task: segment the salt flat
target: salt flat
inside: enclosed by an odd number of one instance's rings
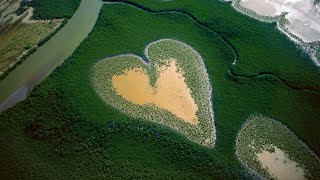
[[[284,24],[283,23],[281,28],[292,35],[296,36],[303,41],[308,43],[318,41],[320,41],[320,9],[318,5],[315,5],[313,0],[240,0],[240,6],[246,9],[254,11],[257,15],[271,17],[278,16],[284,13],[287,13],[285,17],[286,20]]]

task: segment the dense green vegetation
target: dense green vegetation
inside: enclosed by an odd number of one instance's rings
[[[317,90],[319,83],[319,71],[307,57],[289,40],[275,29],[275,25],[263,23],[237,13],[228,4],[217,1],[192,0],[170,1],[156,1],[140,0],[139,3],[144,10],[125,4],[108,4],[103,7],[96,25],[88,37],[66,62],[33,91],[27,100],[0,115],[1,128],[8,129],[10,136],[0,136],[0,145],[7,148],[0,149],[0,155],[8,157],[1,167],[1,175],[10,177],[19,171],[21,176],[54,178],[59,176],[76,178],[81,177],[100,178],[104,177],[169,178],[179,177],[184,178],[249,178],[235,155],[236,136],[244,121],[253,113],[259,113],[280,121],[287,126],[319,156],[320,152],[319,140],[320,94],[314,91],[300,89],[305,87]],[[161,38],[169,38],[181,40],[194,48],[203,57],[213,89],[214,110],[217,133],[216,147],[212,149],[203,147],[189,141],[184,137],[172,130],[143,120],[130,118],[104,103],[96,94],[90,82],[90,69],[99,59],[129,52],[144,57],[144,48],[147,44]],[[183,12],[160,12],[156,13],[146,12],[156,10],[178,10]],[[236,66],[232,67],[235,55],[239,58]],[[295,89],[287,85],[295,83]],[[15,161],[18,156],[20,161]]]
[[[148,124],[143,120],[133,119],[123,115],[111,107],[106,105],[96,94],[90,82],[90,70],[94,64],[103,57],[121,54],[125,52],[133,52],[143,57],[145,45],[160,38],[167,37],[174,37],[198,46],[204,43],[207,47],[210,43],[214,44],[209,55],[221,61],[232,59],[232,55],[228,48],[215,33],[204,30],[186,16],[177,14],[149,14],[128,5],[115,4],[111,6],[104,7],[96,26],[87,39],[64,65],[56,70],[42,85],[34,90],[28,100],[1,115],[0,120],[12,129],[19,132],[23,129],[28,137],[38,141],[24,140],[37,145],[22,153],[27,154],[35,148],[42,162],[60,162],[55,164],[67,177],[71,173],[77,172],[76,176],[89,177],[94,175],[98,176],[129,177],[144,177],[148,176],[163,177],[196,177],[200,176],[204,178],[240,178],[246,176],[239,162],[233,161],[230,168],[228,160],[218,160],[212,149],[203,147],[191,142],[176,132],[155,124]],[[39,169],[39,173],[47,174],[45,167]],[[38,168],[36,163],[27,166]],[[27,107],[26,111],[15,109]],[[45,153],[47,149],[47,144],[51,150]],[[23,167],[24,159],[19,166]],[[129,45],[123,47],[123,42]],[[120,43],[119,38],[125,40]],[[236,159],[235,155],[230,152],[232,156]],[[52,172],[52,177],[57,174]]]
[[[237,152],[241,161],[247,165],[252,168],[260,174],[267,178],[272,178],[266,169],[265,170],[255,155],[263,150],[271,151],[275,147],[279,148],[287,154],[289,159],[295,162],[305,170],[305,179],[318,179],[320,175],[320,161],[314,157],[314,154],[310,153],[309,149],[297,139],[295,135],[282,124],[274,120],[261,116],[251,116],[245,123],[239,133],[237,140]]]
[[[277,30],[275,23],[268,23],[260,22],[236,11],[230,6],[230,2],[225,2],[201,0],[183,0],[166,2],[160,1],[138,0],[109,0],[113,2],[121,1],[136,5],[143,9],[155,12],[174,11],[183,12],[189,14],[202,24],[218,33],[233,47],[237,56],[237,63],[233,68],[234,72],[240,75],[257,75],[260,73],[272,73],[276,75],[284,81],[288,81],[293,86],[298,86],[304,88],[316,89],[320,93],[320,71],[318,67],[314,66],[314,62],[309,59],[308,55],[298,48],[288,37]]]
[[[49,89],[54,87],[49,86],[36,91],[30,96],[39,100],[36,105],[33,100],[25,102],[22,106],[29,106],[26,112],[21,111],[14,113],[12,108],[9,113],[17,114],[6,125],[0,121],[1,142],[0,157],[4,157],[0,163],[0,179],[55,179],[59,178],[74,179],[89,178],[100,179],[104,177],[121,178],[164,178],[196,178],[198,175],[206,179],[212,178],[223,179],[245,178],[244,173],[227,167],[220,162],[208,149],[202,148],[191,143],[181,136],[172,135],[172,132],[159,126],[146,124],[141,121],[135,121],[125,116],[118,114],[117,119],[104,123],[99,123],[80,120],[79,115],[67,111],[63,112],[56,107],[63,103],[60,95]],[[51,96],[47,97],[46,91],[51,91]],[[10,133],[8,126],[16,131]],[[56,108],[47,108],[48,103]],[[113,110],[109,110],[108,113],[118,113]]]
[[[151,64],[147,66],[140,57],[133,55],[122,55],[108,58],[98,61],[93,67],[91,77],[93,85],[96,91],[104,101],[113,107],[133,117],[144,119],[166,125],[178,131],[194,142],[210,147],[213,147],[215,142],[215,130],[212,109],[208,108],[212,105],[211,101],[211,88],[209,84],[209,79],[200,55],[191,47],[181,42],[170,39],[163,39],[155,42],[151,42],[146,48],[145,51],[146,60]],[[166,110],[157,108],[151,105],[141,106],[129,102],[121,96],[117,95],[112,82],[113,75],[122,75],[125,69],[139,68],[149,75],[152,87],[157,86],[156,82],[159,77],[159,66],[168,66],[168,60],[174,58],[179,69],[183,72],[186,84],[192,93],[192,96],[198,109],[195,113],[198,119],[199,124],[195,125],[189,123]],[[177,104],[174,106],[184,109],[183,105]],[[167,100],[172,103],[176,102],[169,99]]]
[[[21,5],[17,11],[17,13],[22,13],[26,6],[27,7],[33,7],[34,9],[34,13],[32,18],[38,20],[46,19],[63,18],[70,18],[74,13],[78,7],[80,3],[80,0],[34,0],[30,1],[26,0],[21,1]]]

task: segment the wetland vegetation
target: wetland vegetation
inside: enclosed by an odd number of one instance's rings
[[[31,1],[23,0],[18,1],[12,0],[4,0],[1,5],[0,22],[0,38],[1,42],[0,53],[0,80],[4,79],[7,75],[27,58],[31,54],[36,51],[38,47],[42,45],[47,41],[66,24],[67,18],[71,17],[79,5],[80,0],[68,1],[41,1],[35,0]],[[63,8],[57,8],[59,7],[65,7]]]
[[[27,7],[33,7],[34,9],[34,13],[32,18],[36,20],[58,19],[65,18],[71,18],[71,17],[79,6],[80,2],[80,0],[67,0],[69,1],[63,0],[31,0],[33,1],[26,0],[22,0],[21,5],[20,7],[23,9]]]
[[[276,29],[276,25],[259,21],[236,12],[228,2],[199,0],[162,1],[136,0],[126,0],[116,3],[108,3],[103,6],[95,26],[89,35],[71,56],[45,80],[33,90],[28,98],[14,107],[0,114],[0,129],[6,134],[0,137],[0,157],[8,157],[0,163],[0,174],[7,179],[13,179],[15,175],[22,177],[65,178],[170,178],[179,177],[183,178],[222,179],[248,179],[257,178],[239,161],[236,151],[236,140],[247,118],[253,114],[261,114],[281,122],[296,135],[295,140],[285,131],[289,141],[274,144],[290,157],[300,152],[309,158],[296,139],[306,144],[316,155],[320,155],[319,139],[320,135],[320,72],[306,53]],[[145,120],[143,117],[132,117],[104,101],[97,93],[92,82],[92,67],[103,59],[109,59],[121,54],[132,53],[146,60],[145,48],[149,43],[164,38],[175,39],[185,43],[201,55],[208,74],[209,84],[212,88],[212,106],[214,113],[216,132],[215,148],[205,147],[191,141],[180,133],[160,124]],[[157,79],[151,77],[151,82],[155,83]],[[300,149],[296,153],[291,147]],[[314,167],[306,165],[313,172]],[[298,159],[293,159],[298,163],[303,163]],[[194,96],[195,102],[200,105]]]
[[[25,56],[30,53],[34,49],[36,49],[38,45],[41,45],[41,42],[46,42],[43,40],[50,35],[60,24],[63,21],[61,20],[52,21],[43,23],[42,22],[38,23],[26,24],[22,23],[11,29],[7,31],[0,34],[0,72],[4,73],[0,75],[2,80],[6,75],[12,69],[17,65],[17,61],[22,62],[22,56]]]
[[[211,89],[208,76],[201,56],[191,47],[179,41],[170,39],[161,39],[147,45],[144,51],[145,61],[134,55],[121,55],[105,59],[98,62],[94,66],[92,72],[92,81],[96,91],[103,100],[110,105],[133,117],[145,119],[166,125],[180,132],[195,142],[206,146],[213,147],[215,140],[215,131],[211,99]],[[145,64],[147,60],[148,65]],[[134,75],[138,77],[131,77]]]
[[[286,179],[288,176],[296,179],[316,179],[319,177],[320,167],[320,160],[305,144],[301,143],[297,137],[288,129],[280,123],[274,120],[261,116],[258,115],[249,117],[239,132],[237,140],[237,154],[242,162],[265,177],[269,178]]]

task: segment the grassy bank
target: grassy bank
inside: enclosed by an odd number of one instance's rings
[[[29,7],[33,7],[34,9],[32,19],[39,20],[50,20],[50,22],[39,22],[35,23],[27,24],[21,22],[23,18],[16,22],[9,24],[7,28],[2,30],[3,32],[0,37],[3,41],[0,45],[0,51],[1,55],[0,62],[0,81],[3,79],[13,70],[42,45],[46,42],[67,23],[68,18],[70,18],[76,10],[80,3],[80,0],[66,1],[25,1],[23,0],[20,5],[20,7],[14,12],[18,15],[24,14]],[[57,8],[56,6],[65,7],[63,8]],[[60,19],[64,18],[64,20]]]
[[[295,45],[274,29],[274,25],[261,23],[237,13],[225,3],[213,1],[203,1],[199,2],[185,1],[155,2],[141,1],[141,3],[152,10],[167,9],[179,10],[198,16],[197,20],[203,22],[203,26],[189,16],[180,12],[171,12],[153,13],[125,4],[108,4],[103,7],[95,27],[86,39],[63,65],[55,70],[42,84],[36,87],[27,100],[0,115],[0,121],[4,129],[9,129],[18,142],[13,149],[17,148],[17,153],[51,165],[51,170],[36,163],[29,165],[38,170],[38,174],[56,177],[60,175],[93,178],[114,177],[131,178],[160,178],[165,177],[198,178],[249,179],[235,153],[237,134],[246,118],[253,113],[259,113],[280,121],[287,126],[316,153],[320,154],[319,140],[320,94],[314,91],[292,89],[279,80],[278,76],[287,78],[300,86],[317,84],[317,70],[312,63]],[[178,39],[194,48],[203,58],[213,90],[213,96],[217,139],[215,148],[207,148],[191,142],[171,129],[143,120],[131,118],[105,103],[96,93],[91,84],[90,74],[92,66],[101,59],[125,53],[133,53],[145,58],[144,49],[147,44],[162,38]],[[251,77],[233,75],[229,72],[235,57],[230,44],[235,48],[239,59],[237,68],[241,73],[256,74],[249,71],[274,72],[277,76],[267,74]],[[26,165],[26,160],[22,159],[18,166],[8,166],[5,172],[9,175]],[[25,141],[31,145],[21,153],[18,144]],[[8,145],[11,141],[1,136],[1,145]],[[26,176],[37,176],[27,170],[21,173]],[[10,150],[1,149],[3,155]],[[13,164],[13,157],[6,163]],[[314,78],[309,81],[305,80],[306,77]],[[37,156],[31,153],[37,150]]]
[[[44,39],[52,33],[54,32],[56,26],[59,26],[62,20],[57,20],[53,22],[49,22],[41,23],[43,22],[28,24],[24,24],[22,23],[12,28],[8,31],[1,33],[0,38],[0,63],[1,61],[0,71],[2,72],[8,68],[10,64],[16,62],[18,57],[25,51],[32,48],[36,47],[40,41]]]

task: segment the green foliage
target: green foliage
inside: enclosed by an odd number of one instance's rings
[[[262,166],[261,168],[261,163],[257,159],[256,154],[267,148],[271,146],[279,148],[287,154],[289,159],[299,164],[300,167],[303,167],[305,174],[306,179],[317,179],[320,175],[320,161],[314,155],[310,153],[309,149],[305,145],[301,143],[293,133],[283,125],[280,123],[268,118],[260,116],[251,116],[245,123],[239,133],[237,140],[237,151],[240,159],[247,165],[255,170],[260,174],[267,178],[271,178],[270,174]]]
[[[233,67],[237,69],[238,75],[258,75],[261,73],[272,73],[296,86],[308,87],[312,86],[320,92],[320,73],[319,68],[315,66],[313,61],[294,43],[284,34],[279,32],[276,27],[276,23],[269,23],[261,22],[255,19],[251,18],[236,11],[231,7],[230,2],[199,0],[175,0],[168,2],[144,0],[104,0],[110,2],[124,2],[132,4],[148,11],[157,12],[167,12],[165,11],[183,12],[190,15],[200,23],[218,33],[234,50],[237,56],[237,62]]]
[[[319,139],[320,96],[318,92],[300,88],[305,86],[317,89],[320,82],[318,70],[308,58],[289,40],[275,29],[275,25],[259,22],[236,12],[228,4],[218,1],[191,0],[169,1],[138,0],[140,8],[125,4],[108,4],[103,7],[95,27],[86,39],[63,65],[55,70],[49,77],[34,90],[26,101],[0,115],[0,121],[6,129],[12,130],[18,142],[11,150],[1,149],[8,158],[6,174],[13,175],[18,171],[28,177],[57,177],[62,174],[66,177],[101,178],[105,177],[124,178],[170,178],[235,179],[249,179],[235,154],[237,134],[245,120],[253,113],[259,113],[280,121],[288,127],[317,154],[320,154]],[[160,38],[170,38],[182,41],[193,47],[203,58],[213,90],[215,121],[217,132],[217,141],[214,149],[205,148],[189,141],[175,131],[144,120],[127,117],[114,108],[105,104],[95,92],[90,82],[90,70],[97,61],[103,58],[130,52],[144,57],[144,46]],[[13,142],[0,135],[0,143],[7,146]],[[22,157],[21,162],[13,162],[15,153]],[[178,10],[183,12],[150,12],[157,10]],[[236,66],[232,66],[235,56],[239,59]],[[287,84],[293,82],[298,88],[293,88]],[[27,147],[18,144],[23,142],[29,142]],[[25,167],[33,167],[29,170],[19,171]]]
[[[316,130],[320,125],[320,104],[315,102],[320,99],[320,70],[308,56],[283,34],[276,29],[275,24],[265,23],[238,13],[228,3],[217,1],[190,1],[185,0],[165,2],[151,2],[147,0],[123,0],[125,2],[153,13],[187,14],[201,26],[208,31],[217,33],[231,49],[233,53],[225,58],[223,68],[212,61],[206,62],[206,66],[209,72],[215,71],[214,75],[220,73],[228,77],[229,81],[217,78],[213,75],[211,80],[220,79],[213,82],[214,99],[216,119],[229,119],[227,120],[216,120],[217,126],[220,126],[219,122],[231,121],[234,126],[230,126],[228,129],[229,136],[222,136],[218,128],[218,137],[227,139],[219,142],[227,142],[228,138],[235,137],[236,132],[231,132],[231,128],[237,131],[237,126],[240,127],[241,118],[245,119],[252,113],[258,112],[267,115],[280,121],[287,125],[315,151],[320,155],[320,146],[315,136],[320,136],[320,132]],[[231,65],[235,57],[237,61],[235,65]],[[221,128],[225,130],[226,125],[222,123]],[[203,56],[203,52],[199,53]],[[228,63],[225,59],[229,59]]]
[[[19,16],[25,12],[28,8],[29,3],[30,5],[29,1],[25,0],[22,0],[19,7],[18,8],[15,12],[15,14]]]
[[[30,1],[23,1],[21,5],[21,9],[22,8],[26,6],[33,7],[34,9],[34,13],[32,18],[38,20],[43,20],[59,18],[70,18],[74,13],[78,7],[80,3],[80,0],[34,0]]]
[[[213,147],[215,142],[215,129],[213,119],[213,114],[212,109],[207,108],[211,106],[211,89],[209,79],[201,57],[193,48],[182,42],[170,39],[161,39],[158,41],[152,42],[146,47],[145,52],[146,59],[149,63],[149,66],[145,64],[141,58],[132,54],[125,54],[101,60],[92,67],[92,73],[91,75],[92,83],[100,97],[110,105],[128,114],[132,117],[140,118],[160,123],[168,126],[178,131],[194,142],[210,147]],[[185,122],[170,112],[152,105],[138,106],[130,102],[121,96],[117,95],[112,84],[112,79],[114,75],[122,74],[125,69],[138,68],[142,69],[150,78],[155,80],[158,79],[159,74],[158,67],[168,65],[167,61],[172,58],[175,59],[178,67],[183,71],[185,82],[192,93],[193,99],[197,105],[198,109],[196,115],[199,119],[199,124],[196,126]]]

